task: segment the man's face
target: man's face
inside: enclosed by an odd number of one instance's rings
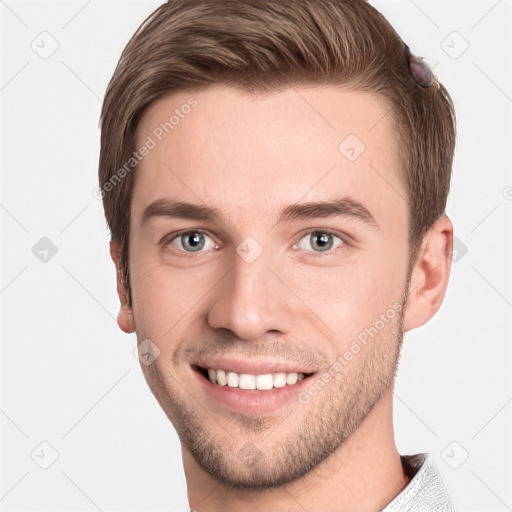
[[[231,88],[216,86],[198,94],[178,93],[152,104],[139,124],[138,149],[151,138],[157,143],[137,167],[132,203],[129,258],[134,320],[139,344],[148,338],[160,354],[150,366],[142,365],[147,382],[179,434],[183,447],[207,473],[235,486],[258,487],[281,484],[301,476],[332,453],[354,431],[393,382],[402,338],[402,317],[408,260],[406,195],[401,181],[393,132],[385,105],[377,97],[333,87],[289,89],[253,97]],[[243,390],[211,383],[204,375],[207,368],[250,374],[313,373],[295,384],[264,390]],[[150,208],[158,200],[184,202],[218,211],[213,217],[192,218],[190,209]],[[336,201],[345,198],[353,200],[344,210],[302,208],[308,203]],[[181,116],[167,135],[157,128],[179,109]],[[300,207],[281,216],[287,207],[294,204]],[[193,96],[198,105],[183,109]],[[251,386],[251,376],[242,379]]]

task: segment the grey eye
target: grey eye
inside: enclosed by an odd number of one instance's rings
[[[205,233],[198,231],[190,231],[177,236],[172,242],[172,245],[177,249],[181,251],[188,252],[199,252],[204,249],[207,244],[207,242],[209,239],[211,247],[206,248],[211,248],[215,246],[215,244]]]
[[[314,252],[325,252],[337,247],[343,243],[340,237],[328,232],[320,231],[314,231],[309,233],[302,238],[298,245],[301,249],[308,250],[310,249],[306,246],[309,244],[311,248],[312,246]],[[340,242],[334,247],[335,242],[336,239]]]

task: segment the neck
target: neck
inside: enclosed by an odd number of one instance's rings
[[[280,487],[260,490],[241,490],[228,488],[203,471],[187,451],[183,449],[183,460],[187,484],[189,502],[192,510],[214,512],[232,512],[243,510],[250,502],[252,510],[299,512],[306,510],[312,512],[333,510],[333,502],[337,512],[377,512],[386,506],[406,487],[410,480],[402,467],[400,455],[395,447],[392,414],[393,389],[388,389],[362,423],[331,455],[300,479]]]

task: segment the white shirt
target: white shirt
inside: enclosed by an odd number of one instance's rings
[[[410,475],[414,475],[406,488],[380,512],[455,512],[455,508],[451,501],[432,454],[421,453],[414,455],[402,455],[401,457],[404,467]]]

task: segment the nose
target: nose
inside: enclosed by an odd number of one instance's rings
[[[269,332],[287,333],[291,331],[295,320],[293,296],[285,284],[286,280],[284,276],[278,277],[282,272],[277,271],[270,265],[264,251],[256,260],[249,263],[235,253],[233,267],[217,290],[213,305],[209,311],[207,317],[209,325],[215,328],[229,329],[238,339],[247,340],[252,340],[260,338]]]

